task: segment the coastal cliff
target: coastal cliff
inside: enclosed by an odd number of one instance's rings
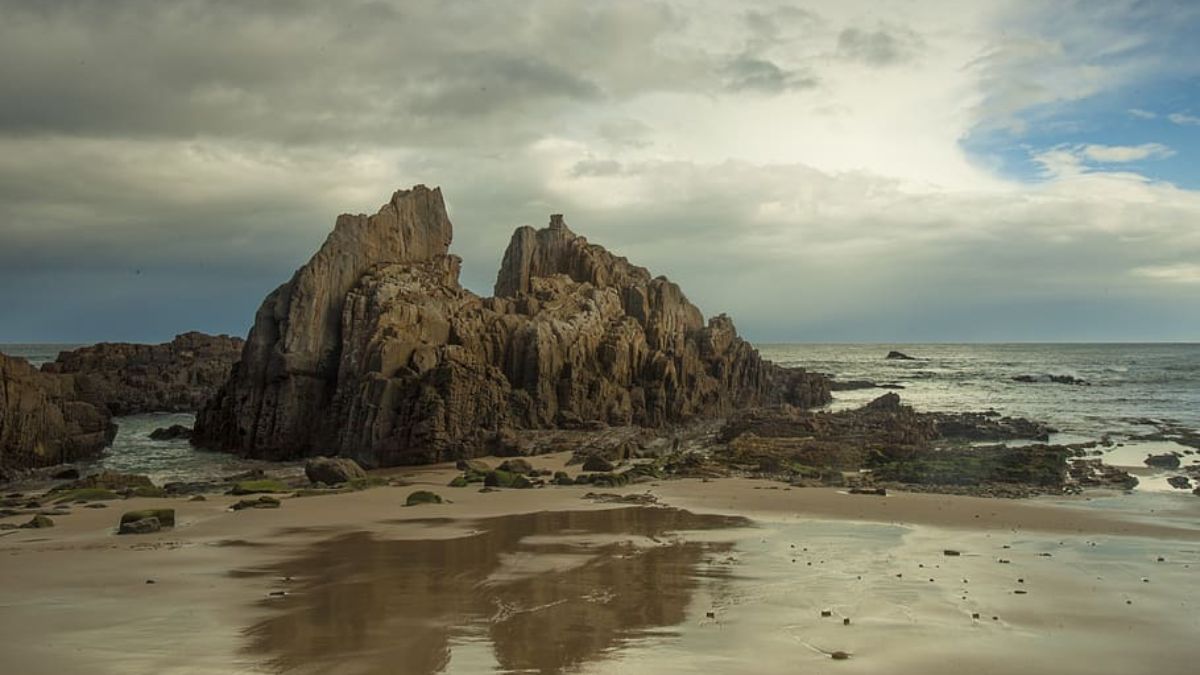
[[[765,403],[817,406],[830,398],[827,378],[768,363],[738,335],[730,319],[722,315],[707,321],[676,285],[574,234],[557,214],[541,231],[524,226],[513,234],[498,275],[494,298],[481,298],[459,285],[459,258],[448,253],[452,230],[439,190],[420,186],[398,192],[373,216],[340,216],[329,239],[307,264],[263,302],[234,374],[197,418],[195,442],[253,457],[288,458],[331,452],[352,457],[370,466],[433,462],[480,455],[508,430],[618,426],[662,427]]]
[[[243,343],[241,339],[222,335],[214,336],[196,332],[177,335],[172,341],[161,344],[102,343],[60,353],[56,361],[42,365],[42,372],[74,375],[79,397],[97,406],[104,406],[112,415],[127,415],[146,412],[189,412],[199,410],[228,378],[231,367],[240,357]]]
[[[78,460],[96,455],[110,444],[117,430],[107,410],[82,399],[74,376],[40,372],[25,360],[0,354],[0,481],[11,472]]]

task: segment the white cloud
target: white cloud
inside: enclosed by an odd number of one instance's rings
[[[1200,125],[1200,117],[1195,116],[1183,113],[1172,113],[1167,116],[1172,123],[1179,125]]]
[[[1141,119],[1155,119],[1159,116],[1154,112],[1136,108],[1132,108],[1126,111],[1130,116]]]
[[[1104,163],[1120,163],[1151,159],[1168,158],[1176,153],[1170,148],[1158,143],[1147,143],[1135,146],[1113,146],[1090,144],[1082,146],[1079,150],[1083,156],[1092,161]]]
[[[1180,284],[1200,284],[1200,264],[1188,263],[1142,267],[1132,270],[1135,275],[1159,281]]]

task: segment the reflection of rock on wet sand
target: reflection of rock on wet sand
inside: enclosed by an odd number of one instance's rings
[[[470,523],[479,533],[447,540],[378,540],[365,533],[352,533],[315,545],[302,556],[260,573],[297,578],[295,593],[278,602],[280,613],[249,628],[247,653],[276,655],[271,663],[282,669],[354,659],[358,664],[390,673],[402,663],[404,672],[438,672],[450,662],[452,645],[486,633],[497,662],[505,669],[553,672],[599,658],[622,641],[654,629],[681,624],[700,575],[723,574],[700,566],[708,554],[728,551],[730,544],[684,541],[671,535],[677,531],[745,527],[750,521],[735,517],[704,515],[666,508],[627,508],[599,511],[540,513],[492,518]],[[556,563],[547,570],[543,558]]]

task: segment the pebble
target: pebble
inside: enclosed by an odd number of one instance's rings
[[[846,652],[842,651],[835,651],[831,653],[831,658],[835,660],[846,660],[850,658],[850,654]]]
[[[832,616],[832,611],[827,609],[826,609],[821,611],[821,616],[824,617],[828,617]]]
[[[844,618],[843,621],[843,625],[848,626],[849,626],[851,622],[850,618]]]

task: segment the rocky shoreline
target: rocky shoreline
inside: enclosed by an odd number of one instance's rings
[[[0,397],[0,481],[34,468],[93,457],[112,441],[112,416],[149,411],[198,411],[194,429],[176,425],[150,434],[156,440],[188,439],[197,446],[264,460],[296,460],[327,454],[369,468],[469,460],[484,455],[517,458],[569,451],[574,465],[589,467],[582,483],[613,486],[679,477],[751,476],[782,481],[793,487],[836,486],[872,493],[891,489],[1003,497],[1075,493],[1087,488],[1132,489],[1139,479],[1092,456],[1108,439],[1064,446],[1048,443],[1052,427],[994,413],[918,413],[890,392],[855,410],[825,411],[834,391],[904,388],[900,384],[853,380],[773,364],[741,338],[727,315],[705,319],[678,286],[575,234],[557,214],[544,229],[517,228],[505,252],[492,297],[481,298],[458,284],[459,259],[448,252],[453,232],[439,189],[420,186],[398,192],[374,215],[342,215],[319,252],[263,301],[247,340],[188,332],[163,345],[101,344],[64,353],[38,371],[18,360],[0,356],[5,385]],[[1162,425],[1143,437],[1197,445],[1191,430]],[[503,486],[535,487],[568,479],[508,471],[525,479],[500,478]],[[165,486],[165,494],[196,494],[220,485]],[[482,482],[492,469],[461,475],[462,483]],[[1190,490],[1190,475],[1177,475],[1170,486]],[[917,361],[913,356],[891,350],[883,359]]]

